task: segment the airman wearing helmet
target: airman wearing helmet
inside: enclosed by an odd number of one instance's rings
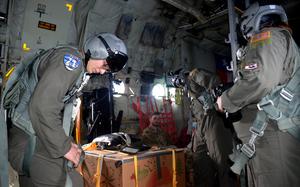
[[[249,130],[253,123],[258,111],[256,104],[265,96],[278,86],[286,83],[291,77],[294,70],[294,65],[299,63],[299,53],[298,48],[291,35],[291,31],[287,25],[287,17],[283,8],[279,5],[254,3],[245,11],[241,18],[241,31],[244,37],[247,39],[248,43],[245,49],[245,53],[239,64],[239,74],[240,76],[233,86],[222,94],[217,100],[219,110],[231,113],[241,109],[243,118],[234,124],[238,137],[242,140],[244,144],[249,142],[251,134]],[[278,129],[275,121],[267,121],[268,125],[263,136],[256,140],[256,149],[255,154],[247,164],[247,180],[249,186],[294,186],[300,183],[300,169],[299,165],[294,163],[300,163],[300,144],[293,136]]]
[[[69,161],[76,167],[82,157],[82,151],[73,141],[72,137],[65,127],[65,120],[69,127],[72,125],[72,113],[67,113],[68,103],[75,104],[76,95],[88,80],[86,74],[103,74],[107,72],[116,72],[121,70],[125,65],[128,59],[126,47],[123,41],[114,35],[109,33],[102,33],[88,39],[85,43],[83,51],[85,55],[85,59],[77,49],[70,46],[61,46],[39,53],[39,58],[35,58],[29,63],[20,63],[24,66],[15,67],[19,70],[11,76],[14,78],[18,74],[24,72],[31,75],[27,78],[31,81],[24,81],[25,87],[24,94],[30,94],[26,98],[20,95],[20,103],[25,100],[27,104],[20,110],[16,110],[21,113],[20,124],[32,124],[30,130],[30,137],[22,130],[14,125],[9,130],[9,160],[13,168],[23,177],[30,174],[30,183],[20,184],[24,186],[31,186],[31,182],[36,186],[64,186],[68,175],[65,166],[65,162]],[[27,153],[28,145],[33,145],[30,149],[33,155],[29,157]],[[31,137],[35,137],[37,143],[31,144]],[[75,111],[72,104],[70,111]],[[27,65],[29,68],[22,68]],[[29,69],[32,71],[25,72]],[[21,118],[24,116],[28,118]]]
[[[195,69],[190,72],[188,77],[189,83],[189,93],[192,97],[191,106],[191,111],[195,119],[194,119],[197,125],[193,133],[190,145],[193,158],[194,181],[196,186],[235,186],[235,179],[229,175],[230,173],[229,165],[227,162],[228,156],[232,151],[233,135],[229,128],[225,128],[225,123],[221,115],[214,109],[207,111],[203,104],[197,99],[203,90],[210,90],[217,86],[220,82],[218,77],[209,72],[204,70]],[[205,173],[200,171],[205,167]]]
[[[118,38],[114,35],[109,33],[104,33],[97,35],[90,38],[86,41],[83,48],[87,64],[87,71],[90,73],[99,73],[103,74],[104,72],[109,71],[114,73],[124,68],[128,59],[127,54],[127,50],[125,45],[123,41]]]

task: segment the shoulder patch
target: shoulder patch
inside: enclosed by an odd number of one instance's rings
[[[265,31],[267,32],[263,32],[255,35],[251,38],[251,43],[253,43],[269,39],[271,38],[271,32],[269,31]]]
[[[76,69],[80,66],[81,62],[81,59],[71,54],[68,54],[64,55],[64,64],[67,70],[72,71]]]
[[[252,36],[250,41],[251,47],[258,47],[256,46],[261,45],[270,44],[271,42],[271,31],[264,31],[266,32],[259,33],[253,36]]]

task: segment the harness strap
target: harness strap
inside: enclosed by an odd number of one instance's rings
[[[9,182],[8,161],[8,153],[7,134],[7,128],[5,118],[5,112],[1,105],[0,112],[0,186],[4,187],[9,186]]]
[[[280,94],[279,102],[278,104],[278,108],[280,108],[282,112],[286,113],[290,112],[288,110],[289,107],[288,107],[293,99],[297,91],[296,90],[300,84],[300,68],[299,66],[295,72],[294,71],[293,77],[286,85],[285,87],[281,89]]]
[[[250,158],[252,158],[255,153],[255,146],[256,138],[263,136],[265,128],[268,126],[266,122],[269,118],[277,121],[278,128],[283,131],[286,131],[292,135],[296,138],[300,140],[300,128],[293,124],[300,124],[296,122],[296,120],[300,121],[299,117],[289,118],[283,115],[288,112],[289,107],[288,107],[291,103],[294,97],[296,89],[300,82],[300,79],[296,77],[300,75],[299,67],[293,76],[293,78],[289,81],[285,87],[281,88],[279,102],[276,108],[272,99],[275,99],[276,95],[271,99],[269,95],[265,97],[259,102],[257,106],[260,111],[259,111],[255,120],[252,126],[250,127],[251,137],[248,143],[247,143],[242,146],[240,154],[234,158],[234,164],[231,168],[233,172],[239,174],[246,164]]]
[[[66,176],[66,180],[65,187],[73,187],[73,184],[70,176],[67,172]]]
[[[253,157],[256,151],[255,146],[256,139],[259,137],[262,137],[267,126],[266,122],[268,118],[266,114],[263,110],[260,110],[257,114],[257,116],[252,126],[251,128],[250,126],[251,137],[248,143],[244,144],[243,145],[240,150],[240,152],[236,155],[234,159],[234,163],[231,169],[233,172],[239,175],[247,163],[249,159]],[[265,107],[271,104],[271,102],[267,102],[270,104],[266,104],[264,101],[263,104],[265,105],[262,105],[258,104],[258,108],[261,109],[261,107]]]
[[[75,85],[72,89],[64,98],[65,105],[63,119],[63,128],[65,132],[65,133],[68,137],[70,135],[73,128],[73,120],[72,116],[74,107],[75,106],[79,104],[76,99],[72,99],[74,100],[72,102],[68,102],[75,96],[77,96],[77,95],[87,83],[90,77],[91,76],[86,76],[86,72],[85,74],[83,70],[79,77],[77,80]],[[73,163],[70,161],[66,161],[66,171],[67,176],[66,180],[65,187],[71,187],[73,186],[72,181],[68,173],[68,170],[73,169]],[[82,149],[82,153],[80,156],[80,161],[78,162],[82,163],[84,159],[85,155],[83,150]],[[79,147],[81,148],[80,144]]]

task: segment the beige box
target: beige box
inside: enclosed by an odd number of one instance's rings
[[[134,155],[129,155],[121,152],[105,150],[101,150],[86,151],[86,157],[81,167],[79,169],[84,179],[84,186],[87,187],[174,187],[185,187],[185,157],[183,149],[166,149],[168,150],[148,151]]]

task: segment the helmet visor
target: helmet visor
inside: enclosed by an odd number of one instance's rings
[[[128,58],[128,56],[124,53],[119,51],[115,51],[115,52],[110,51],[109,54],[109,55],[106,60],[111,72],[113,73],[116,72],[121,71],[119,70],[123,69],[127,62]]]

